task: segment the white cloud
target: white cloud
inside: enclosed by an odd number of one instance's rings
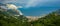
[[[50,3],[54,2],[58,1],[56,2],[60,1],[60,0],[2,0],[4,1],[0,0],[1,1],[4,3],[18,3],[25,7],[34,7],[40,4],[40,6],[47,4],[45,3]]]
[[[18,7],[12,4],[6,4],[9,10],[10,9],[17,9]]]
[[[29,7],[34,7],[38,5],[42,6],[43,5],[48,4],[46,3],[51,3],[60,1],[60,0],[31,0],[27,3],[26,7],[28,8]]]
[[[22,8],[22,6],[18,6],[20,7],[13,5],[15,4],[7,4],[8,9],[11,9],[15,11],[21,15],[23,15],[19,9],[18,11],[18,8]]]
[[[2,0],[4,1],[0,0],[1,1],[4,3],[14,3],[25,4],[29,1],[27,0]]]
[[[18,6],[18,8],[24,8],[22,6]]]

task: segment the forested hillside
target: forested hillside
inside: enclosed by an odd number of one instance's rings
[[[33,26],[60,26],[60,10],[57,10],[57,11],[50,13],[44,17],[40,18],[38,21],[32,22]]]
[[[27,20],[27,18],[26,17],[22,15],[18,16],[15,16],[16,14],[16,12],[14,16],[14,14],[15,13],[11,13],[12,11],[11,12],[6,10],[2,8],[0,8],[0,26],[28,26],[27,23],[28,25]]]
[[[54,12],[50,13],[44,17],[39,18],[37,21],[34,21],[28,22],[28,20],[24,15],[14,16],[18,14],[13,11],[13,14],[12,11],[8,11],[2,8],[0,8],[0,26],[60,26],[60,10],[58,10]],[[15,13],[15,14],[14,15],[14,13]]]

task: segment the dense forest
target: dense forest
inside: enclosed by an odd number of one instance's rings
[[[50,13],[44,17],[40,18],[39,19],[39,20],[32,22],[33,26],[60,26],[60,8],[59,10],[55,11],[51,13]]]
[[[18,16],[14,16],[17,14],[15,13],[16,14],[12,13],[11,12],[13,11],[9,11],[9,12],[4,9],[1,9],[0,7],[0,26],[28,26],[27,23],[28,25],[27,20],[27,18],[26,17],[22,15]]]
[[[18,16],[14,16],[14,14],[12,14],[12,13],[7,11],[4,9],[0,8],[0,26],[60,26],[60,10],[55,11],[51,13],[50,13],[47,15],[41,18],[40,18],[36,21],[34,21],[28,22],[28,19],[23,15]],[[12,15],[12,16],[11,17],[11,15]]]

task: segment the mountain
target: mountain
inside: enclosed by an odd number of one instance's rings
[[[46,15],[43,17],[30,16],[18,15],[20,14],[13,10],[8,10],[0,7],[0,26],[60,26],[60,10],[55,11]],[[14,16],[17,15],[19,16]],[[28,22],[29,21],[31,22]]]
[[[60,15],[60,9],[55,12],[57,13],[55,14]]]
[[[6,16],[7,14],[11,16],[16,15],[20,15],[19,12],[15,11],[11,9],[5,9],[1,7],[0,10],[1,12],[2,10],[4,14],[5,12]]]
[[[60,9],[56,11],[55,11],[51,13],[50,13],[44,17],[39,18],[37,21],[35,21],[31,22],[33,26],[60,26]]]
[[[27,19],[24,15],[20,15],[14,11],[12,10],[8,10],[1,7],[0,8],[0,26],[27,26],[27,24],[28,24]],[[19,16],[15,16],[15,15],[19,15]],[[26,25],[24,25],[25,23]]]

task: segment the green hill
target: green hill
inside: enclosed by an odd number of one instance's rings
[[[27,18],[26,17],[22,15],[18,16],[14,16],[14,14],[9,11],[7,12],[8,11],[2,8],[0,8],[0,26],[28,26],[26,25],[27,21]],[[15,13],[15,15],[16,15],[16,14]],[[11,15],[13,16],[10,16]]]
[[[15,16],[15,15],[19,14],[14,11],[9,11],[11,10],[7,11],[7,10],[0,7],[0,26],[60,26],[60,10],[58,10],[54,12],[50,13],[44,17],[40,18],[36,21],[26,22],[29,20],[23,15]]]
[[[60,10],[57,10],[57,11],[50,13],[44,17],[43,17],[36,21],[32,22],[31,21],[32,26],[60,26]]]

